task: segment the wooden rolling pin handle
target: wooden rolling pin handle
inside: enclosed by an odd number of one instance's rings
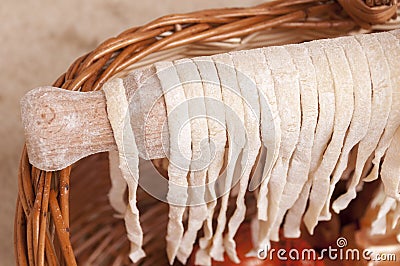
[[[95,153],[112,150],[116,148],[111,127],[107,118],[106,107],[106,100],[102,91],[82,93],[78,92],[68,91],[53,87],[40,87],[31,91],[22,98],[21,103],[22,116],[29,159],[32,165],[43,170],[60,170],[82,158]]]
[[[26,94],[21,101],[21,108],[27,148],[30,163],[40,169],[50,171],[60,170],[74,163],[80,159],[92,154],[116,149],[112,128],[109,122],[106,109],[106,99],[103,91],[87,92],[81,92],[69,91],[53,87],[39,87]],[[168,131],[166,125],[166,115],[164,99],[161,94],[161,89],[154,76],[150,80],[148,77],[151,73],[142,70],[126,77],[124,83],[128,96],[132,102],[129,115],[139,151],[140,156],[145,159],[163,158],[168,150]],[[153,82],[145,84],[138,84],[141,79]],[[134,94],[138,87],[144,88],[142,92]]]

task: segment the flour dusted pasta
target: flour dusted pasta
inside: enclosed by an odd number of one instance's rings
[[[400,89],[400,53],[399,30],[394,32],[352,36],[293,45],[280,46],[165,62],[158,62],[142,75],[155,75],[163,93],[168,121],[169,146],[168,185],[169,220],[167,231],[167,254],[171,265],[177,257],[182,263],[186,263],[193,250],[198,234],[202,230],[204,235],[199,239],[195,262],[200,265],[211,265],[212,260],[223,261],[225,252],[234,263],[240,262],[236,249],[235,237],[249,207],[245,200],[248,190],[254,190],[257,207],[252,234],[255,246],[250,255],[254,255],[254,250],[272,241],[278,241],[282,224],[285,237],[300,237],[302,221],[312,235],[319,221],[331,219],[330,206],[336,212],[344,210],[355,197],[363,182],[379,179],[381,185],[372,203],[378,210],[370,229],[371,234],[382,234],[397,228],[400,217]],[[117,212],[123,214],[131,246],[130,259],[135,262],[144,257],[143,240],[136,201],[139,155],[134,132],[141,126],[129,127],[128,104],[122,81],[117,79],[104,84],[108,112],[118,150],[118,158],[112,153],[109,158],[119,159],[120,170],[113,168],[110,202]],[[261,158],[263,172],[255,172],[258,176],[251,178],[250,173],[257,163],[257,158]],[[337,185],[347,179],[349,183],[344,193],[335,195]],[[123,192],[128,187],[128,204],[124,203]],[[186,222],[184,212],[188,213]]]
[[[139,220],[139,211],[136,205],[136,191],[138,186],[139,170],[139,157],[134,135],[130,125],[128,110],[129,105],[126,98],[125,89],[123,85],[122,79],[115,79],[105,84],[103,88],[107,101],[107,110],[109,119],[113,130],[114,136],[119,152],[119,165],[123,177],[127,183],[128,191],[128,204],[124,214],[125,224],[131,247],[129,256],[132,261],[137,262],[146,255],[142,249],[143,235]]]

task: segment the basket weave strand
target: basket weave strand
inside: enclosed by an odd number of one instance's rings
[[[361,28],[373,30],[372,25],[385,22],[396,17],[399,4],[394,0],[389,1],[311,0],[293,0],[291,1],[273,1],[249,8],[216,9],[166,16],[155,20],[141,27],[135,27],[105,41],[92,51],[80,57],[54,82],[53,86],[69,90],[78,90],[82,91],[99,90],[108,79],[117,75],[122,75],[131,69],[160,60],[199,55],[208,55],[238,49],[298,42],[315,39],[344,35]],[[107,200],[109,181],[107,155],[98,154],[82,160],[74,166],[55,172],[44,172],[29,164],[26,148],[23,149],[18,175],[18,196],[15,219],[15,251],[17,265],[74,265],[82,263],[97,265],[122,265],[129,264],[128,255],[129,248],[122,220],[113,216],[113,211]],[[139,190],[138,201],[144,233],[144,247],[148,255],[142,265],[166,265],[166,257],[162,238],[165,234],[168,207]],[[387,27],[398,27],[398,24],[391,24]],[[160,225],[156,227],[152,226],[155,222]],[[255,212],[250,209],[248,215]],[[163,165],[159,160],[156,164]]]

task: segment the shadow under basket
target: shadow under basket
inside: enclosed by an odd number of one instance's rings
[[[348,1],[344,0],[334,1],[292,0],[294,1],[273,1],[249,8],[216,9],[162,17],[143,26],[128,29],[116,37],[108,39],[91,52],[78,58],[63,75],[58,78],[53,85],[64,89],[84,91],[99,90],[108,79],[116,76],[123,77],[133,69],[150,64],[156,61],[215,54],[229,51],[284,44],[295,43],[324,38],[329,38],[362,32],[368,32],[388,30],[400,27],[400,22],[396,20],[398,9],[397,1]],[[63,170],[48,173],[30,165],[26,149],[23,150],[18,175],[19,187],[15,221],[15,252],[17,265],[129,265],[129,246],[123,219],[115,216],[115,212],[107,201],[110,185],[108,154],[104,153],[92,155]],[[138,189],[138,205],[144,236],[144,249],[147,256],[138,263],[141,265],[168,265],[165,247],[166,226],[168,221],[168,205],[154,198],[141,189]],[[365,201],[368,195],[361,195],[342,216],[333,216],[333,221],[320,224],[313,238],[304,231],[302,239],[312,246],[329,241],[335,241],[339,233],[331,235],[325,233],[344,225],[353,223],[357,227],[357,219],[362,215],[356,211],[360,200],[365,207]],[[253,194],[249,192],[245,225],[249,224],[256,211]],[[152,163],[165,175],[165,164],[156,161]],[[141,178],[146,178],[146,166],[141,172]],[[247,230],[238,231],[238,237]],[[226,258],[226,265],[231,265],[230,261]],[[371,189],[377,185],[371,184]]]

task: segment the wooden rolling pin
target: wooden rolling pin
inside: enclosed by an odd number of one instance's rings
[[[25,131],[26,142],[30,163],[40,169],[51,171],[60,170],[89,155],[105,151],[116,150],[115,142],[112,129],[107,116],[106,105],[106,99],[103,91],[83,92],[69,91],[49,86],[37,88],[27,93],[21,100],[22,118]],[[167,118],[160,82],[155,74],[155,69],[151,67],[145,69],[137,70],[123,80],[129,98],[133,95],[130,113],[133,128],[140,156],[145,159],[165,158],[169,148]],[[139,93],[134,93],[140,88]]]

